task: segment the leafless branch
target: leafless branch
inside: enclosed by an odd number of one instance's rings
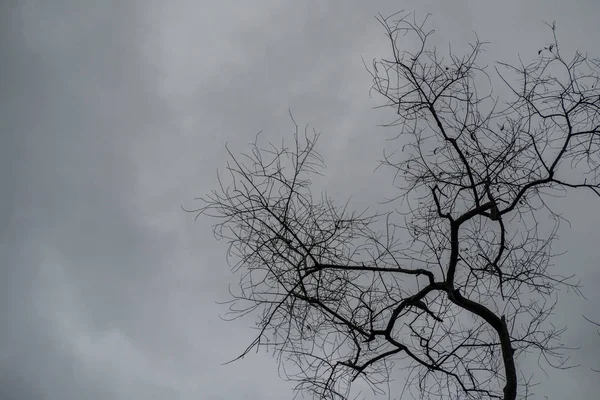
[[[425,29],[427,17],[419,22],[413,14],[402,13],[378,18],[390,42],[391,58],[374,61],[371,71],[374,89],[398,115],[391,125],[399,130],[397,151],[386,147],[381,164],[395,171],[396,200],[410,211],[396,214],[355,213],[324,195],[317,197],[310,191],[311,177],[322,172],[325,162],[316,150],[318,134],[300,133],[297,124],[292,147],[261,146],[258,136],[249,153],[237,156],[229,150],[228,179],[219,176],[220,188],[200,199],[202,206],[192,212],[213,217],[215,237],[229,241],[228,261],[242,277],[230,307],[230,318],[253,313],[257,315],[257,337],[241,356],[258,347],[275,350],[285,377],[297,381],[297,388],[322,399],[349,398],[351,382],[361,379],[379,394],[396,368],[408,370],[408,382],[418,398],[511,399],[530,392],[530,380],[520,377],[516,358],[531,352],[537,353],[542,367],[570,368],[560,337],[564,330],[553,327],[549,320],[556,305],[556,292],[562,288],[578,291],[579,283],[571,276],[551,273],[552,246],[563,218],[544,200],[579,188],[599,194],[600,96],[600,62],[577,52],[571,61],[564,59],[552,24],[553,40],[529,63],[497,63],[493,77],[477,62],[487,44],[476,39],[466,54],[458,56],[450,50],[444,58],[428,41],[435,31]],[[502,99],[491,91],[495,78],[509,93]]]

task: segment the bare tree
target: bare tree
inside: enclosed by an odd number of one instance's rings
[[[249,154],[231,155],[227,178],[219,177],[220,187],[201,199],[202,205],[192,212],[216,218],[215,236],[229,241],[228,261],[240,272],[239,290],[232,292],[231,317],[256,314],[258,334],[240,358],[256,347],[271,349],[277,354],[284,377],[297,381],[297,389],[323,399],[350,397],[350,384],[357,379],[367,383],[375,393],[384,392],[393,372],[406,377],[405,389],[393,397],[411,394],[417,398],[506,399],[527,398],[531,381],[520,371],[516,360],[528,353],[537,353],[541,364],[568,369],[566,350],[560,340],[563,329],[554,328],[550,320],[561,287],[578,291],[578,284],[568,272],[558,276],[552,267],[552,246],[562,219],[548,200],[572,189],[588,189],[600,196],[598,177],[600,133],[600,62],[577,52],[569,62],[563,56],[552,25],[553,40],[527,63],[497,63],[491,74],[477,63],[486,44],[476,39],[467,53],[458,57],[450,49],[444,58],[429,43],[433,32],[409,13],[378,18],[390,42],[391,58],[378,60],[369,68],[374,88],[398,114],[392,126],[398,131],[396,152],[385,148],[382,165],[395,171],[397,213],[351,213],[347,204],[340,207],[325,195],[312,195],[310,177],[322,172],[323,160],[315,148],[319,134],[295,131],[293,146],[261,146],[258,137]],[[492,92],[493,81],[502,85],[508,94],[503,100]]]

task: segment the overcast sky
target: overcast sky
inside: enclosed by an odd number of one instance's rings
[[[291,385],[278,379],[276,362],[268,355],[258,353],[230,366],[219,365],[238,355],[252,339],[252,318],[225,324],[219,318],[227,309],[216,302],[228,299],[227,285],[236,282],[225,263],[225,243],[214,242],[208,219],[194,220],[179,209],[216,186],[216,169],[224,166],[225,141],[236,151],[244,151],[260,129],[270,138],[292,137],[288,108],[301,126],[309,123],[322,133],[319,149],[329,167],[322,185],[341,202],[353,193],[356,208],[380,199],[389,189],[389,182],[371,175],[390,131],[375,126],[393,119],[392,110],[373,110],[383,99],[369,96],[370,79],[361,61],[387,55],[386,39],[374,16],[406,9],[433,14],[430,20],[440,44],[465,45],[475,29],[482,40],[491,41],[487,55],[493,60],[516,61],[518,53],[527,60],[551,39],[542,21],[557,21],[560,44],[570,53],[577,48],[598,57],[600,4],[597,0],[415,1],[293,1],[271,0],[224,1],[176,0],[0,0],[0,363],[0,398],[4,400],[291,399]],[[542,384],[534,390],[540,399],[593,398],[600,392],[600,375],[589,370],[600,367],[600,337],[579,315],[600,319],[599,215],[597,198],[577,193],[559,205],[573,227],[564,226],[558,247],[570,251],[555,264],[582,277],[587,300],[564,295],[554,320],[569,327],[564,343],[578,347],[572,357],[582,368],[536,376]]]

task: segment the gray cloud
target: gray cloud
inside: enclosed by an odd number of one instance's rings
[[[329,166],[326,177],[318,183],[343,202],[351,193],[358,208],[390,192],[384,175],[371,176],[388,131],[374,125],[391,120],[390,113],[370,109],[380,102],[367,96],[370,83],[361,60],[386,55],[386,43],[373,15],[396,11],[397,2],[286,2],[270,1],[205,3],[193,1],[58,1],[20,0],[0,3],[0,133],[0,179],[4,190],[0,200],[0,286],[0,397],[8,399],[262,399],[290,398],[290,384],[277,379],[277,366],[269,355],[258,354],[229,366],[218,365],[236,356],[252,338],[252,319],[225,323],[217,317],[227,310],[214,302],[227,299],[227,284],[235,282],[224,262],[225,243],[215,243],[205,219],[195,225],[178,207],[214,187],[216,169],[223,166],[224,142],[241,152],[259,130],[265,129],[265,137],[278,140],[293,130],[287,113],[290,108],[301,127],[308,122],[323,134],[320,148]],[[474,30],[494,43],[489,53],[513,60],[517,52],[527,55],[548,39],[540,20],[557,20],[564,47],[595,51],[597,2],[571,4],[505,3],[414,1],[404,7],[434,14],[431,23],[441,33],[440,44],[470,40]],[[600,281],[594,248],[599,235],[591,217],[578,214],[577,209],[594,209],[594,199],[578,195],[564,208],[574,225],[563,233],[561,243],[571,251],[559,261],[580,272],[588,288],[588,302],[567,298],[559,319],[571,325],[567,339],[582,346],[574,356],[585,365],[594,365],[597,338],[578,314],[593,316],[599,300],[593,284]],[[596,375],[581,369],[544,377],[538,393],[582,397],[598,391]]]

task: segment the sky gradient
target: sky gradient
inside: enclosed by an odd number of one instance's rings
[[[226,141],[234,152],[243,152],[259,130],[272,140],[290,139],[293,132],[289,109],[300,126],[309,124],[322,134],[318,147],[329,168],[317,184],[342,203],[352,194],[352,205],[358,210],[393,193],[389,180],[373,173],[390,130],[376,126],[393,120],[393,110],[373,110],[384,101],[368,92],[372,82],[361,61],[389,55],[385,35],[374,16],[407,9],[429,17],[439,45],[465,46],[476,31],[482,41],[490,41],[485,59],[516,62],[518,54],[527,60],[552,39],[543,21],[557,21],[559,41],[569,55],[577,48],[598,58],[600,1],[538,1],[293,1],[91,0],[0,0],[0,179],[3,187],[0,211],[0,396],[1,400],[224,399],[270,400],[292,398],[291,385],[279,379],[276,362],[268,354],[254,354],[232,365],[219,365],[237,356],[253,338],[252,318],[226,323],[220,319],[227,307],[216,303],[228,299],[228,285],[238,282],[225,263],[226,243],[214,242],[208,218],[195,221],[179,207],[194,207],[193,199],[216,187],[216,169],[224,167]],[[600,369],[600,338],[580,314],[600,321],[600,272],[597,248],[600,238],[599,200],[586,193],[574,193],[556,204],[572,225],[563,227],[556,249],[569,252],[555,261],[557,268],[574,272],[582,279],[587,300],[564,294],[554,320],[559,325],[568,325],[564,343],[580,347],[571,354],[581,368],[537,373],[536,399],[592,398],[600,392],[600,375],[589,368]]]

